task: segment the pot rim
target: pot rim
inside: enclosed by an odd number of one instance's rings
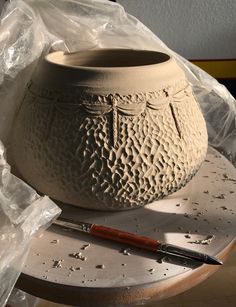
[[[156,68],[165,65],[173,60],[169,54],[157,51],[149,50],[134,49],[112,48],[100,48],[98,49],[93,49],[70,52],[58,51],[50,53],[45,56],[45,61],[49,64],[54,65],[60,67],[79,70],[98,71],[102,71],[107,72],[111,71],[136,70],[151,68]],[[124,58],[125,54],[129,56],[129,60],[133,61],[134,64],[116,66],[115,63],[117,63],[117,58],[112,58],[114,65],[98,65],[74,65],[73,62],[80,61],[85,61],[90,59],[91,55],[96,55],[102,57],[105,55],[109,55],[114,57],[116,55],[121,55],[121,62],[125,60]],[[140,65],[139,63],[135,64],[135,61],[141,61]],[[84,59],[79,59],[79,56],[84,57]],[[137,55],[140,59],[136,59]],[[95,61],[99,59],[96,58]]]
[[[77,52],[69,53],[62,51],[58,51],[50,53],[44,57],[42,62],[37,67],[32,78],[33,83],[39,84],[41,88],[47,88],[55,90],[62,89],[64,93],[67,89],[70,92],[76,88],[92,94],[101,95],[108,95],[112,93],[118,93],[121,95],[127,95],[131,93],[151,92],[168,87],[182,81],[180,80],[185,80],[185,75],[183,71],[172,56],[157,51],[130,49],[104,49],[91,49]],[[123,51],[123,63],[127,63],[134,58],[134,54],[143,54],[149,58],[149,65],[131,66],[112,66],[108,67],[98,66],[85,66],[79,65],[75,66],[71,65],[66,65],[56,59],[66,57],[70,59],[77,58],[78,54],[82,55],[81,59],[88,59],[87,54],[96,54],[100,52],[101,54],[113,52],[117,54]],[[124,55],[128,52],[130,56],[124,61]],[[113,64],[117,62],[113,59]],[[154,65],[152,58],[154,56]]]

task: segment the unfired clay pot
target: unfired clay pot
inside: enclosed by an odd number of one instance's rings
[[[203,117],[184,74],[173,58],[160,52],[117,49],[99,49],[67,54],[61,52],[49,53],[38,67],[28,87],[14,126],[14,142],[13,146],[15,163],[23,178],[39,191],[63,202],[90,209],[113,210],[136,208],[158,199],[181,188],[192,178],[199,168],[206,154],[207,144],[207,133]]]

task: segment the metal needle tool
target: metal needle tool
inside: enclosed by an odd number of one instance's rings
[[[141,249],[157,252],[158,251],[174,255],[186,257],[195,260],[199,261],[203,263],[214,265],[220,265],[224,263],[222,261],[212,256],[202,253],[170,244],[162,243],[157,240],[148,237],[140,236],[135,234],[112,228],[100,225],[89,223],[77,221],[76,222],[62,218],[61,218],[54,221],[53,224],[59,226],[69,229],[91,234],[92,235],[115,241],[137,247]]]

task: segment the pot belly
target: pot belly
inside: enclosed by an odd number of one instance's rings
[[[75,109],[71,112],[57,108],[54,104],[40,103],[28,95],[23,103],[15,124],[14,135],[14,155],[17,168],[25,179],[34,187],[41,192],[61,201],[81,207],[102,210],[114,210],[135,208],[144,205],[176,191],[186,184],[196,173],[205,157],[207,148],[207,134],[204,120],[197,104],[192,96],[185,99],[180,103],[174,102],[167,103],[160,109],[146,108],[137,114],[133,115],[122,114],[113,110],[103,114],[92,114],[80,109]]]

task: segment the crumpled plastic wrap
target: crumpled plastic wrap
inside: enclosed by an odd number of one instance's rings
[[[207,123],[209,139],[209,144],[221,151],[236,165],[236,101],[223,85],[219,84],[215,79],[171,50],[145,26],[134,17],[127,14],[119,4],[103,0],[13,0],[5,6],[1,16],[0,25],[0,138],[10,153],[11,146],[11,128],[14,122],[14,116],[21,102],[26,84],[30,80],[33,70],[39,59],[50,51],[59,50],[70,52],[94,48],[126,48],[156,50],[168,53],[174,56],[185,72],[192,86]],[[39,197],[35,191],[19,179],[10,173],[10,167],[5,161],[3,144],[0,142],[0,221],[0,306],[4,304],[18,276],[27,253],[27,247],[32,237],[40,227],[46,224],[59,213],[59,209],[46,197]]]
[[[36,307],[38,304],[40,300],[40,299],[25,292],[16,288],[14,288],[13,291],[12,291],[7,303],[7,307]]]
[[[4,306],[11,291],[22,269],[22,267],[26,258],[29,245],[33,236],[38,235],[43,229],[49,225],[53,218],[59,215],[61,210],[46,196],[41,197],[29,186],[10,172],[10,167],[5,158],[5,151],[2,142],[0,142],[0,306]]]

